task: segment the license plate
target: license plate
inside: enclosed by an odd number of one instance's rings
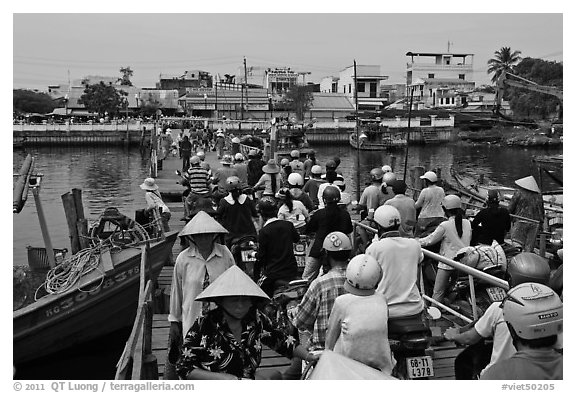
[[[242,257],[242,261],[247,262],[255,262],[256,260],[257,259],[253,257],[253,251],[249,250],[243,250],[241,251]]]
[[[296,243],[298,244],[294,244],[294,248],[293,249],[295,254],[300,255],[304,255],[306,250],[306,248],[304,244],[300,244]]]
[[[433,361],[431,356],[424,356],[420,357],[416,357],[406,358],[406,362],[408,374],[408,377],[412,379],[415,378],[421,378],[434,376]]]
[[[494,302],[503,301],[506,296],[506,292],[503,288],[497,287],[487,287],[486,290],[489,296],[491,301]]]
[[[306,259],[305,256],[295,256],[297,264],[298,268],[305,267],[306,263]]]

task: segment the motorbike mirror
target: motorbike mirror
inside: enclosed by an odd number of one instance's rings
[[[430,317],[434,320],[440,319],[441,317],[441,312],[438,308],[431,306],[427,308],[427,312]]]

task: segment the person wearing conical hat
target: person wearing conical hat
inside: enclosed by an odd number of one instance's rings
[[[170,325],[168,362],[172,365],[177,362],[178,348],[182,341],[184,335],[190,328],[194,322],[202,313],[207,311],[203,304],[193,301],[207,286],[234,264],[234,259],[228,248],[216,241],[221,234],[225,234],[229,232],[205,211],[198,211],[178,235],[188,240],[189,246],[178,255],[174,267],[171,286],[169,319]]]
[[[297,334],[289,335],[274,327],[270,319],[257,308],[258,303],[271,300],[238,266],[232,266],[221,275],[195,298],[197,304],[209,301],[216,304],[216,308],[196,320],[186,334],[176,369],[181,379],[233,380],[240,379],[281,379],[280,373],[276,371],[268,372],[257,369],[260,362],[263,343],[282,355],[290,357],[295,356],[310,360],[317,357],[309,353],[303,346],[299,345]]]
[[[544,219],[544,212],[543,199],[536,181],[533,176],[529,176],[514,181],[518,187],[511,200],[508,207],[510,214],[534,220],[540,222],[538,224],[517,218],[513,218],[513,223],[510,232],[510,236],[511,240],[521,246],[525,252],[532,252],[536,243],[537,233]]]

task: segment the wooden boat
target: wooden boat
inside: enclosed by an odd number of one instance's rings
[[[551,179],[559,185],[563,187],[563,154],[548,156],[539,156],[533,157],[533,162],[535,162],[541,174],[543,172],[547,174]]]
[[[373,123],[365,123],[360,126],[360,143],[358,143],[355,132],[352,132],[349,137],[349,142],[352,147],[356,149],[374,151],[379,151],[392,148],[403,147],[407,146],[407,140],[408,132],[401,129],[393,129],[381,125],[378,123],[371,122]]]
[[[95,250],[96,268],[80,277],[74,285],[60,293],[48,294],[31,304],[13,312],[13,363],[17,364],[57,352],[70,347],[78,345],[126,326],[132,326],[138,305],[142,252],[143,248],[132,246],[124,248],[118,246],[121,242],[117,240],[109,253],[102,247],[93,247],[86,250]],[[148,240],[147,266],[148,277],[155,279],[172,251],[172,247],[177,237],[177,231],[171,231],[158,238]]]
[[[467,202],[480,208],[482,207],[487,198],[489,190],[497,190],[501,200],[506,204],[512,197],[515,191],[514,188],[503,186],[485,179],[481,176],[478,178],[461,173],[453,165],[450,170],[450,172],[453,182],[449,182],[452,188],[460,192],[466,196]]]

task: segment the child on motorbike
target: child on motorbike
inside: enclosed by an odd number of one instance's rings
[[[329,317],[326,339],[326,348],[370,366],[379,370],[385,374],[391,375],[395,364],[388,339],[388,307],[386,298],[380,293],[376,292],[376,288],[382,277],[382,270],[376,260],[369,255],[361,254],[351,259],[346,270],[346,280],[343,286],[348,293],[337,297]]]

